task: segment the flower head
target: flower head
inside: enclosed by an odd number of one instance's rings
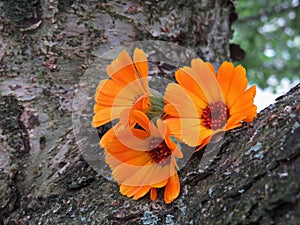
[[[177,145],[171,139],[170,133],[169,129],[163,121],[159,119],[156,121],[156,125],[150,121],[146,114],[137,110],[131,110],[131,117],[135,120],[139,127],[138,128],[129,126],[121,129],[116,128],[114,131],[110,131],[109,136],[104,143],[102,142],[106,155],[106,161],[112,170],[112,176],[120,184],[120,192],[128,197],[133,197],[133,199],[137,199],[145,195],[150,191],[151,200],[155,200],[157,195],[156,188],[160,188],[165,187],[164,194],[164,199],[166,203],[170,203],[179,195],[180,185],[179,179],[177,173],[177,169],[176,158],[182,158],[182,153]]]
[[[164,201],[169,204],[179,195],[180,183],[177,171],[177,160],[183,157],[180,142],[199,149],[208,144],[212,136],[219,132],[228,130],[240,126],[242,121],[251,122],[256,115],[256,107],[253,102],[256,91],[255,85],[247,89],[248,82],[245,69],[240,65],[236,67],[230,62],[225,62],[221,65],[217,74],[211,64],[205,63],[200,59],[193,59],[190,67],[186,66],[179,69],[175,72],[176,83],[172,83],[167,86],[164,96],[149,88],[148,83],[148,62],[145,54],[142,50],[135,48],[132,60],[125,50],[106,68],[109,79],[102,80],[97,87],[95,98],[94,114],[92,126],[99,127],[118,118],[117,123],[103,135],[100,141],[100,145],[105,151],[105,160],[111,169],[113,177],[118,184],[121,193],[136,200],[150,192],[150,198],[156,201],[158,188],[164,188]]]
[[[212,135],[220,131],[225,131],[240,126],[242,121],[251,122],[256,115],[256,107],[253,103],[254,97],[257,89],[253,86],[246,90],[248,82],[246,76],[246,70],[240,65],[236,67],[230,62],[225,62],[221,65],[217,74],[211,64],[205,63],[199,59],[194,59],[191,64],[191,67],[183,67],[176,71],[175,76],[178,84],[169,84],[165,94],[165,99],[167,103],[164,109],[165,113],[168,115],[166,121],[172,133],[178,138],[182,140],[189,145],[203,147],[208,143]]]
[[[121,52],[117,58],[111,64],[107,66],[106,71],[110,78],[102,80],[99,84],[96,91],[95,98],[96,103],[94,107],[94,115],[92,123],[93,127],[98,127],[115,119],[119,118],[123,110],[128,109],[136,109],[146,113],[149,108],[149,93],[150,95],[148,84],[148,62],[145,53],[140,49],[136,48],[133,52],[133,61],[125,50]]]

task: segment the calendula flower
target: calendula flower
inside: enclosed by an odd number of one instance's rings
[[[171,131],[175,136],[191,146],[199,146],[199,149],[207,144],[212,136],[218,132],[232,129],[241,125],[241,121],[247,122],[251,122],[256,115],[256,107],[253,103],[254,97],[256,93],[256,87],[253,86],[246,90],[248,83],[245,69],[239,64],[236,68],[231,62],[225,62],[221,65],[217,74],[211,64],[205,63],[200,59],[194,59],[191,63],[191,67],[183,67],[176,71],[175,76],[178,84],[169,84],[166,90],[165,99],[168,102],[163,110],[168,115],[166,121]]]
[[[138,123],[138,128],[129,126],[126,128],[119,129],[117,128],[110,132],[105,140],[102,144],[105,150],[106,156],[106,160],[112,171],[112,176],[119,184],[120,192],[128,197],[131,197],[135,200],[145,195],[150,191],[150,196],[152,200],[156,200],[157,196],[157,192],[156,188],[160,188],[165,187],[164,192],[164,201],[169,204],[179,195],[180,187],[180,182],[177,173],[177,169],[176,158],[182,158],[182,153],[176,143],[172,141],[169,129],[163,121],[159,119],[154,123],[150,121],[147,115],[138,110],[132,110],[130,117]]]
[[[111,168],[113,177],[118,184],[122,194],[135,200],[140,198],[150,192],[150,197],[153,201],[157,199],[157,188],[164,188],[164,202],[171,203],[180,193],[180,183],[177,171],[177,160],[183,157],[180,145],[180,141],[194,147],[198,146],[197,150],[209,143],[212,136],[221,131],[232,129],[241,125],[241,121],[250,122],[256,115],[256,106],[252,103],[256,92],[255,85],[246,90],[248,82],[245,69],[241,66],[234,67],[233,63],[225,62],[221,65],[217,75],[212,65],[199,59],[192,60],[191,67],[183,67],[176,71],[175,76],[178,84],[172,83],[168,85],[164,97],[148,88],[148,63],[145,53],[139,49],[135,49],[132,60],[125,50],[106,68],[109,79],[102,80],[97,87],[95,98],[94,115],[92,125],[98,127],[117,119],[118,123],[105,133],[100,141],[100,146],[104,148],[106,162]]]
[[[125,50],[121,52],[117,58],[111,64],[107,66],[106,71],[110,78],[102,80],[99,84],[96,91],[95,98],[96,103],[94,107],[94,115],[92,123],[92,127],[98,127],[119,118],[123,110],[129,109],[136,109],[144,112],[148,111],[150,104],[149,97],[150,93],[148,85],[148,62],[145,54],[143,50],[136,48],[133,52],[133,61]]]

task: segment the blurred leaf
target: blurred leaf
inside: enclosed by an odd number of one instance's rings
[[[246,56],[244,60],[237,63],[242,63],[247,69],[248,76],[251,82],[255,83],[262,88],[271,87],[275,90],[280,81],[285,77],[292,82],[299,80],[300,76],[300,15],[300,7],[299,0],[288,0],[284,1],[276,0],[255,0],[251,1],[243,0],[237,0],[237,11],[240,18],[233,24],[234,30],[234,36],[232,42],[240,45],[246,52]]]

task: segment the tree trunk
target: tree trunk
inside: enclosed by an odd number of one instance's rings
[[[121,195],[115,182],[109,181],[91,168],[82,156],[76,143],[72,127],[72,101],[79,81],[85,73],[102,54],[114,47],[134,41],[147,39],[173,42],[194,50],[201,57],[217,66],[223,61],[229,59],[229,41],[232,35],[230,24],[235,16],[233,2],[221,0],[149,1],[123,1],[111,2],[91,0],[81,0],[67,1],[47,0],[18,1],[6,0],[0,3],[2,9],[0,59],[1,68],[0,103],[0,224],[181,224],[288,224],[296,224],[300,217],[299,193],[300,153],[299,137],[300,131],[300,90],[298,85],[272,105],[260,113],[252,124],[227,132],[222,140],[220,150],[212,163],[204,169],[200,163],[203,152],[196,153],[179,173],[181,184],[181,194],[172,204],[166,205],[160,200],[153,202],[147,197],[134,201]]]

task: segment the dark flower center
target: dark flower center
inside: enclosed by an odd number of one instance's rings
[[[209,129],[215,130],[223,128],[226,123],[228,118],[229,118],[229,110],[227,106],[222,102],[217,102],[209,104],[205,109],[204,109],[202,114],[201,117],[203,125]]]
[[[170,160],[171,151],[168,147],[163,139],[159,138],[153,138],[152,140],[151,138],[149,145],[149,149],[148,153],[151,158],[151,160],[153,163],[157,163],[162,165],[163,166],[169,164]]]

